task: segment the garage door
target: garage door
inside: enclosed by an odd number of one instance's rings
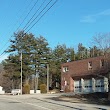
[[[87,92],[92,92],[92,80],[90,79],[88,80],[84,80],[84,90],[82,91]]]
[[[74,83],[74,92],[81,92],[81,80],[75,80]]]
[[[95,90],[97,92],[104,92],[104,79],[96,79],[95,86],[96,87]]]

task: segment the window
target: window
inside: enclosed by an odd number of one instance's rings
[[[104,59],[100,60],[100,67],[103,67],[104,65]]]
[[[88,70],[91,70],[92,68],[92,61],[88,62]]]
[[[63,72],[65,72],[69,71],[68,67],[63,67]]]

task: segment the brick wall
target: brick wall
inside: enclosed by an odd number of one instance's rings
[[[104,60],[104,56],[100,56],[98,57],[90,58],[82,60],[81,60],[70,62],[65,63],[61,65],[63,67],[61,68],[68,66],[69,71],[67,73],[71,75],[72,76],[89,75],[94,74],[96,74],[98,72],[104,71],[105,72],[104,70],[106,70],[107,66],[106,62],[103,67],[100,67],[100,62],[103,58]],[[88,69],[88,62],[92,62],[92,69]],[[64,73],[62,70],[62,75]]]
[[[87,76],[85,77],[90,76],[91,78],[93,74],[93,78],[94,77],[99,74],[106,74],[108,70],[108,66],[110,66],[110,60],[106,59],[109,58],[110,58],[110,56],[105,56],[107,57],[103,56],[99,56],[99,57],[90,58],[76,61],[70,62],[65,63],[61,65],[62,70],[61,73],[61,87],[62,87],[61,89],[68,91],[66,92],[70,91],[69,92],[73,91],[74,87],[73,82],[75,81],[73,80],[75,77],[79,78],[83,77]],[[92,62],[92,69],[88,69],[88,62]],[[63,69],[64,67],[68,67],[68,71],[64,72],[63,73]],[[104,66],[101,67],[101,60],[104,60]],[[67,85],[65,85],[65,81],[67,81]]]

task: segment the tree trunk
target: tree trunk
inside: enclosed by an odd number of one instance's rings
[[[29,84],[29,79],[30,78],[26,77],[25,82],[25,84]]]

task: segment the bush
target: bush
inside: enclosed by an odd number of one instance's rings
[[[30,85],[28,84],[24,84],[23,91],[24,94],[30,94]]]
[[[40,87],[41,93],[46,93],[47,91],[46,85],[45,84],[41,84]]]

